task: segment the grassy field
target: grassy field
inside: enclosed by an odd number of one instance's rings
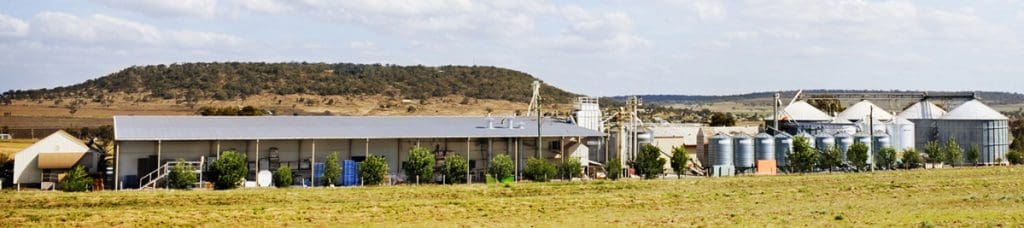
[[[801,226],[1024,226],[1024,167],[1003,167],[879,172],[874,173],[797,175],[768,177],[704,178],[645,181],[632,180],[613,182],[603,181],[535,184],[523,183],[509,187],[477,185],[441,186],[414,186],[312,189],[254,189],[227,191],[158,191],[79,193],[39,192],[0,192],[0,226],[250,226],[321,226],[356,225],[455,226],[528,225],[551,226],[569,224],[608,226],[757,226],[766,225]]]
[[[0,141],[0,154],[6,155],[11,159],[13,159],[14,154],[31,145],[35,143],[38,140],[24,139],[15,139],[8,141]],[[0,158],[4,156],[0,155]]]

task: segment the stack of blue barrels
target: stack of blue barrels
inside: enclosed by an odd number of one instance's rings
[[[314,166],[314,176],[313,180],[315,181],[316,185],[320,185],[320,180],[324,173],[325,168],[325,163],[315,163]]]
[[[358,165],[355,161],[351,160],[345,160],[343,163],[343,171],[342,184],[345,186],[355,186],[359,185]]]

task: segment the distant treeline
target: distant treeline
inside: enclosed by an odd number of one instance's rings
[[[261,116],[267,114],[271,114],[266,111],[252,106],[246,106],[240,109],[238,107],[230,106],[228,107],[203,107],[199,109],[198,114],[204,116]]]
[[[319,63],[260,63],[233,62],[215,63],[193,63],[162,65],[134,66],[109,75],[72,86],[33,90],[12,90],[3,93],[2,100],[8,102],[13,99],[34,99],[82,98],[105,99],[103,94],[113,92],[138,93],[149,93],[151,98],[175,99],[190,102],[208,99],[221,100],[244,99],[249,96],[262,94],[365,95],[384,95],[397,98],[422,99],[452,95],[462,95],[470,98],[505,100],[528,103],[532,93],[531,83],[537,79],[525,73],[502,68],[483,66],[443,66],[437,67],[339,63],[335,64]],[[549,85],[543,85],[541,93],[550,100],[561,103],[570,102],[576,95]]]
[[[752,93],[733,95],[712,96],[700,95],[639,95],[645,103],[660,104],[710,103],[712,102],[735,101],[748,101],[756,99],[771,99],[775,92],[757,92]],[[989,104],[1009,104],[1024,103],[1024,94],[1006,92],[984,91],[977,91],[977,96]],[[882,90],[804,90],[804,94],[839,93],[921,93],[925,91]],[[779,92],[783,100],[791,99],[795,95],[797,91],[790,90]],[[628,96],[614,96],[609,99],[617,101],[624,101],[628,99]]]

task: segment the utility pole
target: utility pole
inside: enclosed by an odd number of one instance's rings
[[[537,152],[536,157],[541,158],[542,156],[542,150],[543,146],[542,135],[542,121],[541,102],[541,97],[539,92],[541,84],[540,81],[534,81],[533,85],[534,89],[534,94],[536,101],[537,126]]]
[[[874,140],[873,119],[873,106],[871,106],[869,110],[869,127],[868,131],[870,132],[869,135],[869,156],[871,160],[871,164],[870,169],[873,172],[875,168],[875,156],[876,152],[874,150]]]
[[[773,131],[775,131],[777,135],[778,134],[779,128],[779,115],[778,117],[780,102],[781,104],[780,97],[780,93],[775,93],[774,95],[774,99],[773,104],[774,102],[773,108],[774,106],[773,119],[774,119],[773,124]]]

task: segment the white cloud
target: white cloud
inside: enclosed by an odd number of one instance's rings
[[[215,10],[217,6],[217,0],[175,0],[171,1],[161,0],[92,0],[95,2],[101,3],[110,7],[139,12],[150,16],[165,17],[187,17],[196,16],[209,18],[215,15]]]
[[[29,35],[33,37],[59,44],[68,43],[75,43],[89,45],[101,45],[116,46],[133,45],[178,47],[193,48],[219,46],[229,46],[238,44],[241,39],[233,36],[224,34],[183,30],[160,29],[154,26],[100,14],[93,15],[89,17],[82,17],[60,12],[41,12],[33,17],[31,22],[32,26]]]
[[[700,20],[707,21],[717,21],[727,17],[727,10],[722,1],[712,0],[663,0],[661,1],[669,5],[693,11]]]
[[[619,12],[605,13],[595,13],[576,6],[569,6],[561,9],[561,15],[568,23],[568,28],[560,34],[547,40],[542,41],[548,46],[570,50],[587,52],[592,51],[625,51],[650,45],[650,41],[632,33],[633,25],[632,19],[624,13]]]
[[[22,20],[17,18],[11,17],[0,13],[0,37],[18,37],[25,36],[27,33],[29,28],[29,24]]]

